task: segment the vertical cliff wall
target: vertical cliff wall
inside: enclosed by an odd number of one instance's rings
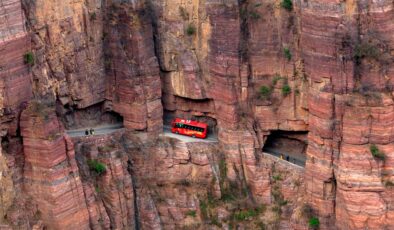
[[[135,4],[115,1],[109,1],[107,7],[107,21],[105,33],[105,44],[108,48],[105,53],[106,55],[106,64],[110,81],[108,92],[108,98],[113,104],[113,109],[124,117],[124,124],[126,128],[137,130],[146,130],[149,132],[158,132],[162,130],[162,117],[161,88],[158,63],[154,51],[154,46],[152,30],[152,24],[148,9],[142,1]]]
[[[391,1],[294,1],[287,6],[280,0],[264,1],[260,0],[126,1],[75,0],[71,1],[26,1],[4,0],[0,3],[0,55],[0,99],[3,151],[0,161],[1,221],[23,228],[31,226],[90,228],[124,228],[131,226],[146,228],[207,227],[219,222],[231,226],[235,214],[256,206],[245,205],[239,209],[208,205],[212,212],[205,215],[201,203],[211,195],[222,205],[227,186],[234,185],[248,194],[244,198],[255,205],[273,205],[277,213],[268,212],[262,215],[271,227],[278,226],[283,229],[297,229],[307,226],[307,219],[299,215],[305,202],[310,206],[311,213],[320,219],[321,229],[389,229],[393,227],[393,150],[392,123],[394,119],[393,85],[394,69],[394,7]],[[78,168],[75,161],[73,148],[56,116],[67,122],[68,114],[117,112],[122,116],[126,130],[156,136],[162,132],[163,115],[173,115],[204,120],[217,125],[219,143],[215,148],[175,142],[165,139],[140,140],[128,132],[102,141],[86,139],[78,140]],[[292,167],[282,167],[283,180],[278,179],[277,165],[284,165],[260,153],[271,131],[308,132],[305,171],[293,169],[298,178],[291,177]],[[99,177],[90,172],[87,161],[96,159],[103,161],[108,167],[107,173]],[[226,180],[220,180],[220,165],[223,160],[226,166]],[[40,108],[40,103],[27,105],[32,98],[48,104],[50,108]],[[116,144],[110,148],[96,148],[112,140]],[[247,224],[241,222],[240,226],[254,228],[258,222]],[[225,157],[210,159],[216,150]],[[32,207],[23,213],[17,210],[27,206]],[[296,181],[304,175],[305,185]],[[206,149],[201,154],[196,148]]]
[[[0,100],[1,116],[2,130],[6,132],[8,131],[15,135],[17,127],[17,123],[15,119],[18,115],[20,111],[20,104],[31,99],[32,93],[30,67],[24,63],[24,55],[28,53],[31,49],[30,37],[25,28],[25,18],[22,10],[20,1],[6,1],[0,2],[0,56],[2,57],[0,61],[0,83],[1,91]]]
[[[25,159],[24,166],[24,188],[26,193],[31,196],[33,202],[37,204],[40,216],[45,226],[52,229],[67,229],[72,228],[85,229],[89,229],[89,217],[82,186],[81,180],[75,158],[75,154],[72,142],[68,136],[64,134],[64,129],[56,116],[53,108],[48,108],[41,104],[32,102],[29,106],[23,113],[21,117],[21,132],[23,139],[23,143]]]
[[[35,64],[32,69],[34,93],[39,97],[45,98],[53,101],[57,99],[63,104],[78,108],[84,108],[103,101],[105,97],[106,81],[104,69],[103,44],[103,16],[102,12],[103,8],[101,1],[89,1],[82,0],[78,1],[24,1],[24,7],[27,17],[27,23],[31,32],[32,48],[34,52]]]

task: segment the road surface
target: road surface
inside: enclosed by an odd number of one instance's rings
[[[88,129],[93,128],[94,130],[94,134],[95,136],[109,134],[122,129],[124,128],[123,124],[119,123],[120,124],[107,125],[92,127],[88,127],[77,129],[70,130],[66,130],[66,133],[71,137],[79,137],[86,136],[85,132],[87,128]],[[218,142],[216,135],[211,134],[205,139],[195,138],[187,136],[172,133],[171,131],[171,127],[165,124],[162,136],[174,138],[184,142],[206,142],[211,143]]]
[[[86,136],[85,132],[87,128],[88,129],[93,128],[94,130],[94,134],[95,136],[99,135],[103,135],[112,133],[119,130],[124,129],[123,124],[119,123],[120,124],[107,125],[92,127],[81,128],[81,129],[66,130],[66,133],[71,137],[79,137]]]
[[[272,148],[268,148],[263,150],[264,153],[272,155],[279,158],[280,158],[281,154],[284,161],[285,160],[289,162],[305,168],[306,156],[300,155],[298,155],[280,152]]]
[[[217,136],[213,134],[208,135],[207,139],[195,138],[183,135],[177,134],[171,132],[171,126],[167,125],[164,125],[164,128],[163,135],[167,137],[175,138],[179,140],[187,143],[192,142],[202,142],[213,143],[218,142]]]

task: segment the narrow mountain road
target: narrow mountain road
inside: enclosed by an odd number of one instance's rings
[[[92,127],[87,127],[79,129],[67,130],[66,131],[67,134],[71,137],[79,137],[86,136],[85,132],[87,128],[88,129],[93,128],[94,130],[94,134],[95,136],[99,135],[103,135],[112,133],[119,130],[124,129],[123,124],[119,123],[120,124],[107,125]]]
[[[85,133],[86,129],[94,128],[94,136],[100,135],[104,135],[109,134],[122,129],[124,128],[123,124],[119,123],[117,124],[91,127],[79,128],[81,129],[66,130],[66,133],[71,137],[82,137],[87,135]],[[205,139],[195,138],[187,136],[172,133],[171,131],[171,127],[167,125],[164,126],[164,127],[162,136],[174,138],[187,143],[194,142],[202,142],[213,143],[218,142],[217,136],[212,134],[211,134]]]
[[[191,137],[183,135],[177,134],[171,132],[171,126],[167,125],[164,125],[164,130],[163,135],[167,137],[175,138],[179,140],[187,143],[194,142],[200,142],[213,143],[218,142],[217,136],[213,134],[209,134],[207,138],[206,139],[196,138]]]

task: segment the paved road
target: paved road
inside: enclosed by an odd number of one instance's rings
[[[122,123],[118,123],[120,124],[106,125],[93,127],[89,127],[78,129],[70,130],[66,130],[66,132],[69,136],[74,137],[79,137],[86,136],[85,134],[85,130],[88,129],[93,128],[95,132],[94,133],[95,137],[97,135],[102,135],[109,134],[124,128]],[[164,131],[162,135],[168,137],[175,138],[181,141],[186,142],[206,142],[211,143],[216,142],[218,141],[216,135],[210,135],[205,139],[195,138],[187,136],[172,133],[171,130],[170,126],[166,125],[164,127]]]
[[[263,149],[264,153],[272,155],[279,158],[282,154],[283,160],[286,160],[292,163],[302,167],[305,167],[306,157],[307,156],[297,155],[286,153],[280,152],[272,148]]]
[[[70,130],[66,130],[66,133],[71,137],[79,137],[86,136],[85,134],[85,130],[88,129],[93,128],[94,130],[94,135],[103,135],[112,133],[119,130],[123,129],[123,124],[118,123],[120,124],[106,125],[93,127],[89,127],[78,129]]]
[[[204,142],[211,143],[218,142],[217,136],[212,134],[208,135],[207,139],[195,138],[183,135],[177,134],[171,132],[171,128],[169,125],[165,125],[163,135],[167,137],[175,138],[184,142]]]

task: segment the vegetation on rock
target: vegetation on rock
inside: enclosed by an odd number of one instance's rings
[[[285,56],[288,61],[290,61],[292,59],[292,55],[290,49],[288,48],[284,48],[283,51]]]
[[[385,154],[379,150],[377,146],[374,144],[373,143],[370,147],[370,151],[372,155],[375,159],[381,160],[385,160]]]
[[[186,30],[187,35],[191,36],[195,34],[196,33],[196,29],[194,25],[193,24],[189,24]]]
[[[31,52],[27,52],[24,56],[24,63],[29,65],[32,66],[35,64],[34,54],[30,51]]]
[[[262,85],[264,86],[261,86],[259,91],[260,95],[260,98],[263,99],[268,99],[271,95],[272,91],[270,87],[266,86]]]
[[[293,4],[291,0],[282,0],[281,5],[281,7],[289,11],[291,11],[293,8]]]
[[[190,210],[186,212],[186,214],[187,216],[196,217],[196,213],[197,214],[195,210]]]
[[[96,160],[88,160],[87,162],[90,170],[94,171],[95,172],[99,175],[100,175],[106,172],[106,168],[105,164],[102,163]]]
[[[282,88],[282,95],[285,96],[289,95],[291,92],[291,88],[288,84],[284,84]]]
[[[316,217],[312,217],[311,219],[310,217],[308,224],[309,222],[309,227],[313,229],[318,229],[320,224],[320,222],[318,218]]]

